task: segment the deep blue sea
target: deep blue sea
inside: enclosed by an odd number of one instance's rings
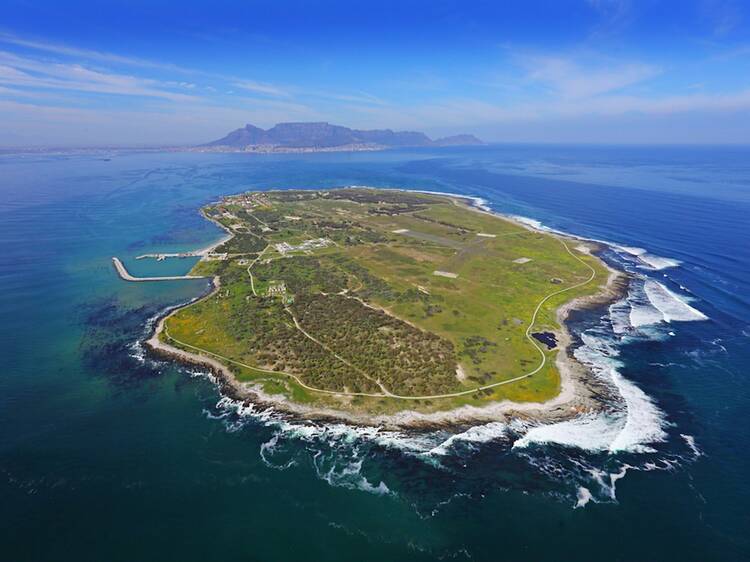
[[[492,146],[344,154],[266,155],[114,152],[71,155],[0,155],[0,560],[37,561],[526,560],[750,561],[750,226],[750,148]],[[223,400],[206,374],[148,358],[139,344],[162,309],[206,292],[206,282],[128,283],[119,280],[109,258],[119,255],[135,274],[185,272],[192,263],[179,260],[148,264],[132,258],[146,252],[191,250],[221,237],[219,230],[199,216],[197,209],[220,196],[250,189],[335,187],[348,185],[407,188],[458,193],[482,198],[495,211],[519,216],[539,226],[612,243],[604,258],[635,275],[628,296],[614,305],[574,316],[578,356],[617,394],[610,413],[547,426],[492,423],[445,433],[400,434],[335,425],[312,425]]]

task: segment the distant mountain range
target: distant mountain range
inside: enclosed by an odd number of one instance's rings
[[[389,129],[375,130],[360,130],[334,125],[324,122],[297,122],[295,123],[280,123],[267,130],[249,124],[244,127],[231,132],[222,138],[200,146],[203,147],[221,149],[250,150],[265,149],[271,151],[275,149],[304,150],[334,150],[339,149],[372,150],[395,147],[479,145],[485,144],[473,135],[463,134],[433,140],[420,132],[394,131]]]

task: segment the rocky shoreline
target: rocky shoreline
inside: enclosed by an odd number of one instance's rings
[[[571,312],[604,306],[622,299],[627,293],[630,278],[625,273],[608,267],[610,272],[605,287],[596,294],[574,299],[557,308],[557,319],[561,328],[557,333],[559,345],[556,362],[561,379],[560,393],[550,400],[540,403],[517,403],[506,400],[480,407],[469,405],[449,410],[426,413],[406,409],[394,414],[369,414],[306,405],[294,402],[282,395],[268,395],[257,384],[240,382],[228,367],[217,359],[177,348],[163,342],[160,338],[166,319],[182,308],[192,305],[197,300],[208,298],[220,289],[220,278],[213,278],[213,289],[202,297],[167,311],[157,322],[153,333],[145,342],[145,348],[153,355],[209,370],[217,382],[222,395],[241,403],[267,408],[307,421],[334,422],[399,430],[406,429],[434,429],[500,421],[520,420],[536,423],[548,423],[566,420],[585,414],[603,411],[612,397],[611,389],[597,378],[572,355],[577,344],[567,325]],[[487,211],[472,205],[473,210],[529,227],[508,217]],[[601,243],[584,242],[593,254],[601,248]],[[465,200],[471,197],[452,196]]]

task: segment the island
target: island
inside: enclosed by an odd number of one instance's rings
[[[602,385],[571,355],[571,336],[564,323],[571,310],[613,301],[622,290],[623,277],[596,256],[597,244],[539,230],[484,210],[467,197],[388,189],[340,188],[327,190],[258,191],[229,196],[202,209],[203,215],[229,233],[219,244],[204,252],[187,277],[212,277],[213,289],[206,296],[162,316],[147,344],[153,353],[210,368],[227,396],[239,401],[264,405],[310,419],[333,419],[362,424],[395,427],[443,424],[514,417],[571,417],[601,407]]]

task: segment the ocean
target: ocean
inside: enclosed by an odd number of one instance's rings
[[[746,430],[750,401],[750,149],[726,147],[495,146],[396,150],[386,152],[271,155],[129,152],[0,156],[0,459],[0,559],[9,561],[292,560],[682,560],[749,560],[750,438]],[[306,423],[223,399],[206,372],[148,358],[140,344],[160,311],[205,293],[205,280],[129,284],[117,278],[110,257],[122,257],[134,275],[184,273],[191,260],[133,261],[140,253],[185,251],[204,246],[223,234],[197,214],[200,207],[222,195],[248,190],[333,187],[350,185],[417,189],[477,196],[491,209],[542,227],[608,243],[603,258],[635,276],[627,297],[614,305],[575,314],[570,324],[578,339],[575,355],[617,394],[608,413],[550,425],[488,423],[452,431],[410,433]]]

